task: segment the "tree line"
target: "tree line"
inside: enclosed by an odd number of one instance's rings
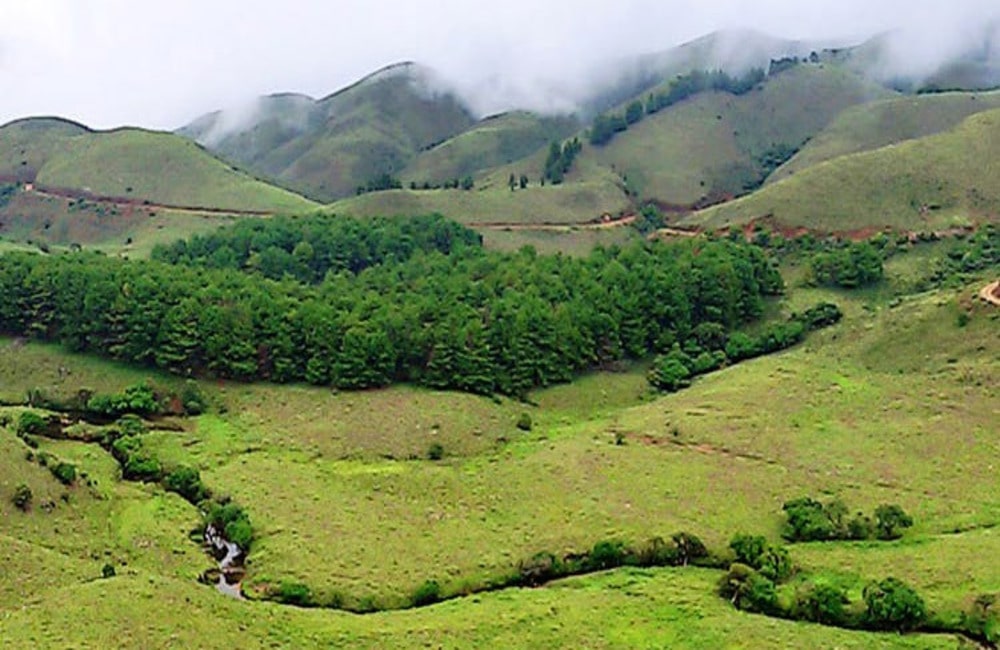
[[[363,389],[403,382],[483,394],[525,395],[532,388],[568,381],[578,372],[627,358],[638,358],[685,343],[703,323],[715,323],[726,332],[762,315],[764,297],[782,291],[781,278],[761,248],[723,240],[694,240],[671,245],[640,242],[625,248],[598,249],[584,259],[538,255],[529,247],[513,255],[487,251],[477,245],[478,235],[434,217],[400,224],[391,220],[356,221],[329,217],[329,229],[361,230],[360,241],[397,241],[379,230],[415,228],[398,253],[338,257],[313,254],[314,265],[296,266],[294,252],[306,242],[320,242],[316,219],[260,221],[175,245],[157,256],[177,262],[119,260],[88,252],[49,256],[22,253],[0,256],[0,331],[60,342],[71,348],[186,375],[283,382],[301,381],[347,389]],[[265,247],[286,253],[284,269],[251,263]],[[437,242],[434,231],[452,236],[448,245],[416,246],[413,241]],[[216,252],[228,250],[226,264],[217,264]],[[248,229],[260,239],[247,245]]]
[[[755,68],[740,77],[734,77],[720,70],[711,71],[697,70],[674,79],[665,91],[650,94],[646,102],[636,100],[629,104],[623,113],[603,113],[595,117],[590,130],[590,143],[595,146],[603,146],[610,142],[618,133],[626,131],[630,126],[641,121],[646,115],[651,115],[705,91],[719,91],[739,96],[748,93],[766,78],[767,74],[761,68]]]

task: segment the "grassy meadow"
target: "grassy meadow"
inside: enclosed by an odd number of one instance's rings
[[[380,391],[340,392],[301,386],[201,382],[213,410],[186,422],[183,431],[154,431],[142,437],[145,449],[166,464],[195,465],[210,488],[247,507],[257,536],[248,563],[247,602],[232,601],[195,580],[213,561],[187,536],[200,520],[195,508],[157,486],[122,482],[115,461],[96,445],[42,439],[40,450],[77,465],[86,476],[68,488],[27,455],[29,448],[9,429],[0,429],[0,555],[6,576],[0,583],[0,635],[6,647],[427,647],[931,648],[954,648],[951,635],[878,635],[789,622],[739,612],[713,593],[721,572],[701,569],[622,570],[564,580],[536,589],[511,589],[453,600],[427,608],[362,615],[254,601],[282,582],[302,583],[322,602],[337,600],[349,606],[401,607],[425,580],[438,580],[446,594],[463,592],[509,571],[539,551],[578,553],[607,538],[639,542],[685,529],[720,551],[738,531],[779,539],[782,502],[798,497],[841,498],[854,510],[872,511],[880,503],[900,503],[917,522],[901,541],[791,545],[792,560],[805,571],[845,587],[855,600],[869,580],[894,575],[914,585],[934,610],[955,617],[977,594],[1000,592],[1000,572],[987,560],[1000,552],[1000,498],[995,492],[1000,311],[972,300],[980,279],[961,288],[909,294],[909,287],[949,245],[918,247],[889,261],[885,286],[855,293],[799,287],[799,269],[788,267],[790,292],[768,309],[773,318],[827,299],[842,305],[846,320],[792,349],[702,377],[689,389],[666,397],[649,394],[643,365],[583,376],[571,384],[539,391],[526,403],[400,387]],[[66,396],[83,387],[108,393],[141,381],[176,389],[179,379],[68,353],[56,346],[0,338],[0,400],[19,403],[30,388]],[[35,493],[30,513],[15,510],[8,495],[22,481]],[[99,580],[104,563],[115,565],[117,576]],[[530,432],[515,426],[524,412],[533,420]],[[434,444],[444,452],[440,460],[428,459]],[[21,408],[6,407],[1,413],[15,419]]]

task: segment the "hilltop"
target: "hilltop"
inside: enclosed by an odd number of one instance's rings
[[[272,178],[317,200],[331,201],[354,193],[357,187],[381,175],[398,173],[422,151],[458,134],[476,122],[461,100],[430,70],[411,62],[387,67],[323,99],[315,100],[299,95],[279,95],[262,99],[246,116],[232,118],[223,111],[201,118],[178,131],[263,176]]]

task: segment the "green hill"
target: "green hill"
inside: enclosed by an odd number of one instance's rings
[[[546,117],[523,111],[517,111],[486,118],[468,130],[422,153],[399,174],[405,185],[411,182],[421,185],[425,182],[436,184],[471,175],[520,160],[548,146],[550,142],[563,139],[580,129],[579,122],[572,116]]]
[[[984,93],[960,93],[926,94],[902,97],[867,104],[847,109],[831,124],[806,145],[800,152],[768,178],[768,183],[773,183],[814,165],[843,155],[872,150],[903,141],[932,135],[955,127],[970,115],[1000,107],[1000,92]]]
[[[60,153],[48,159],[38,172],[36,182],[42,187],[74,189],[101,196],[133,198],[157,204],[241,211],[286,212],[304,211],[316,207],[313,203],[293,193],[258,180],[210,155],[195,143],[175,135],[134,129],[123,129],[110,132],[89,134],[72,138],[65,142]]]
[[[697,213],[684,220],[687,224],[713,228],[767,218],[783,225],[837,231],[886,226],[909,230],[938,229],[984,219],[995,219],[1000,212],[1000,187],[997,183],[996,161],[1000,153],[1000,110],[973,115],[952,131],[867,152],[844,156],[813,166],[744,198]]]
[[[12,122],[0,127],[0,179],[7,181],[25,182],[34,180],[39,170],[51,157],[62,150],[69,139],[91,133],[85,126],[59,118],[28,118]]]
[[[204,144],[218,154],[235,161],[256,173],[275,180],[318,200],[329,201],[353,194],[357,187],[382,174],[397,174],[422,151],[463,131],[474,123],[474,118],[453,94],[440,88],[432,72],[414,64],[399,64],[380,71],[326,98],[316,101],[298,95],[281,95],[264,99],[246,120],[233,119],[236,123],[227,127],[227,114],[219,113],[201,118],[178,132]]]
[[[890,92],[839,66],[826,64],[801,64],[769,77],[756,89],[739,96],[718,92],[704,92],[643,119],[602,147],[586,146],[580,157],[582,161],[591,160],[628,178],[628,185],[642,197],[670,205],[685,206],[741,194],[761,183],[770,172],[775,161],[781,161],[819,132],[844,109],[876,98],[889,96]]]

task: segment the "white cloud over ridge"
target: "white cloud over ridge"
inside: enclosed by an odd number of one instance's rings
[[[962,51],[988,28],[996,29],[1000,8],[994,0],[955,0],[949,3],[914,0],[904,5],[855,0],[780,0],[688,2],[643,0],[552,0],[544,3],[513,0],[487,6],[462,0],[440,0],[430,3],[395,0],[288,0],[280,3],[258,0],[0,0],[0,122],[35,114],[57,114],[100,127],[134,124],[157,128],[175,128],[203,112],[244,102],[260,94],[290,91],[321,97],[387,64],[408,59],[425,63],[474,95],[478,110],[486,112],[516,105],[542,109],[568,109],[600,65],[625,56],[662,50],[715,30],[745,27],[788,38],[860,40],[879,31],[899,29],[890,50],[893,64],[923,73],[945,57]]]

